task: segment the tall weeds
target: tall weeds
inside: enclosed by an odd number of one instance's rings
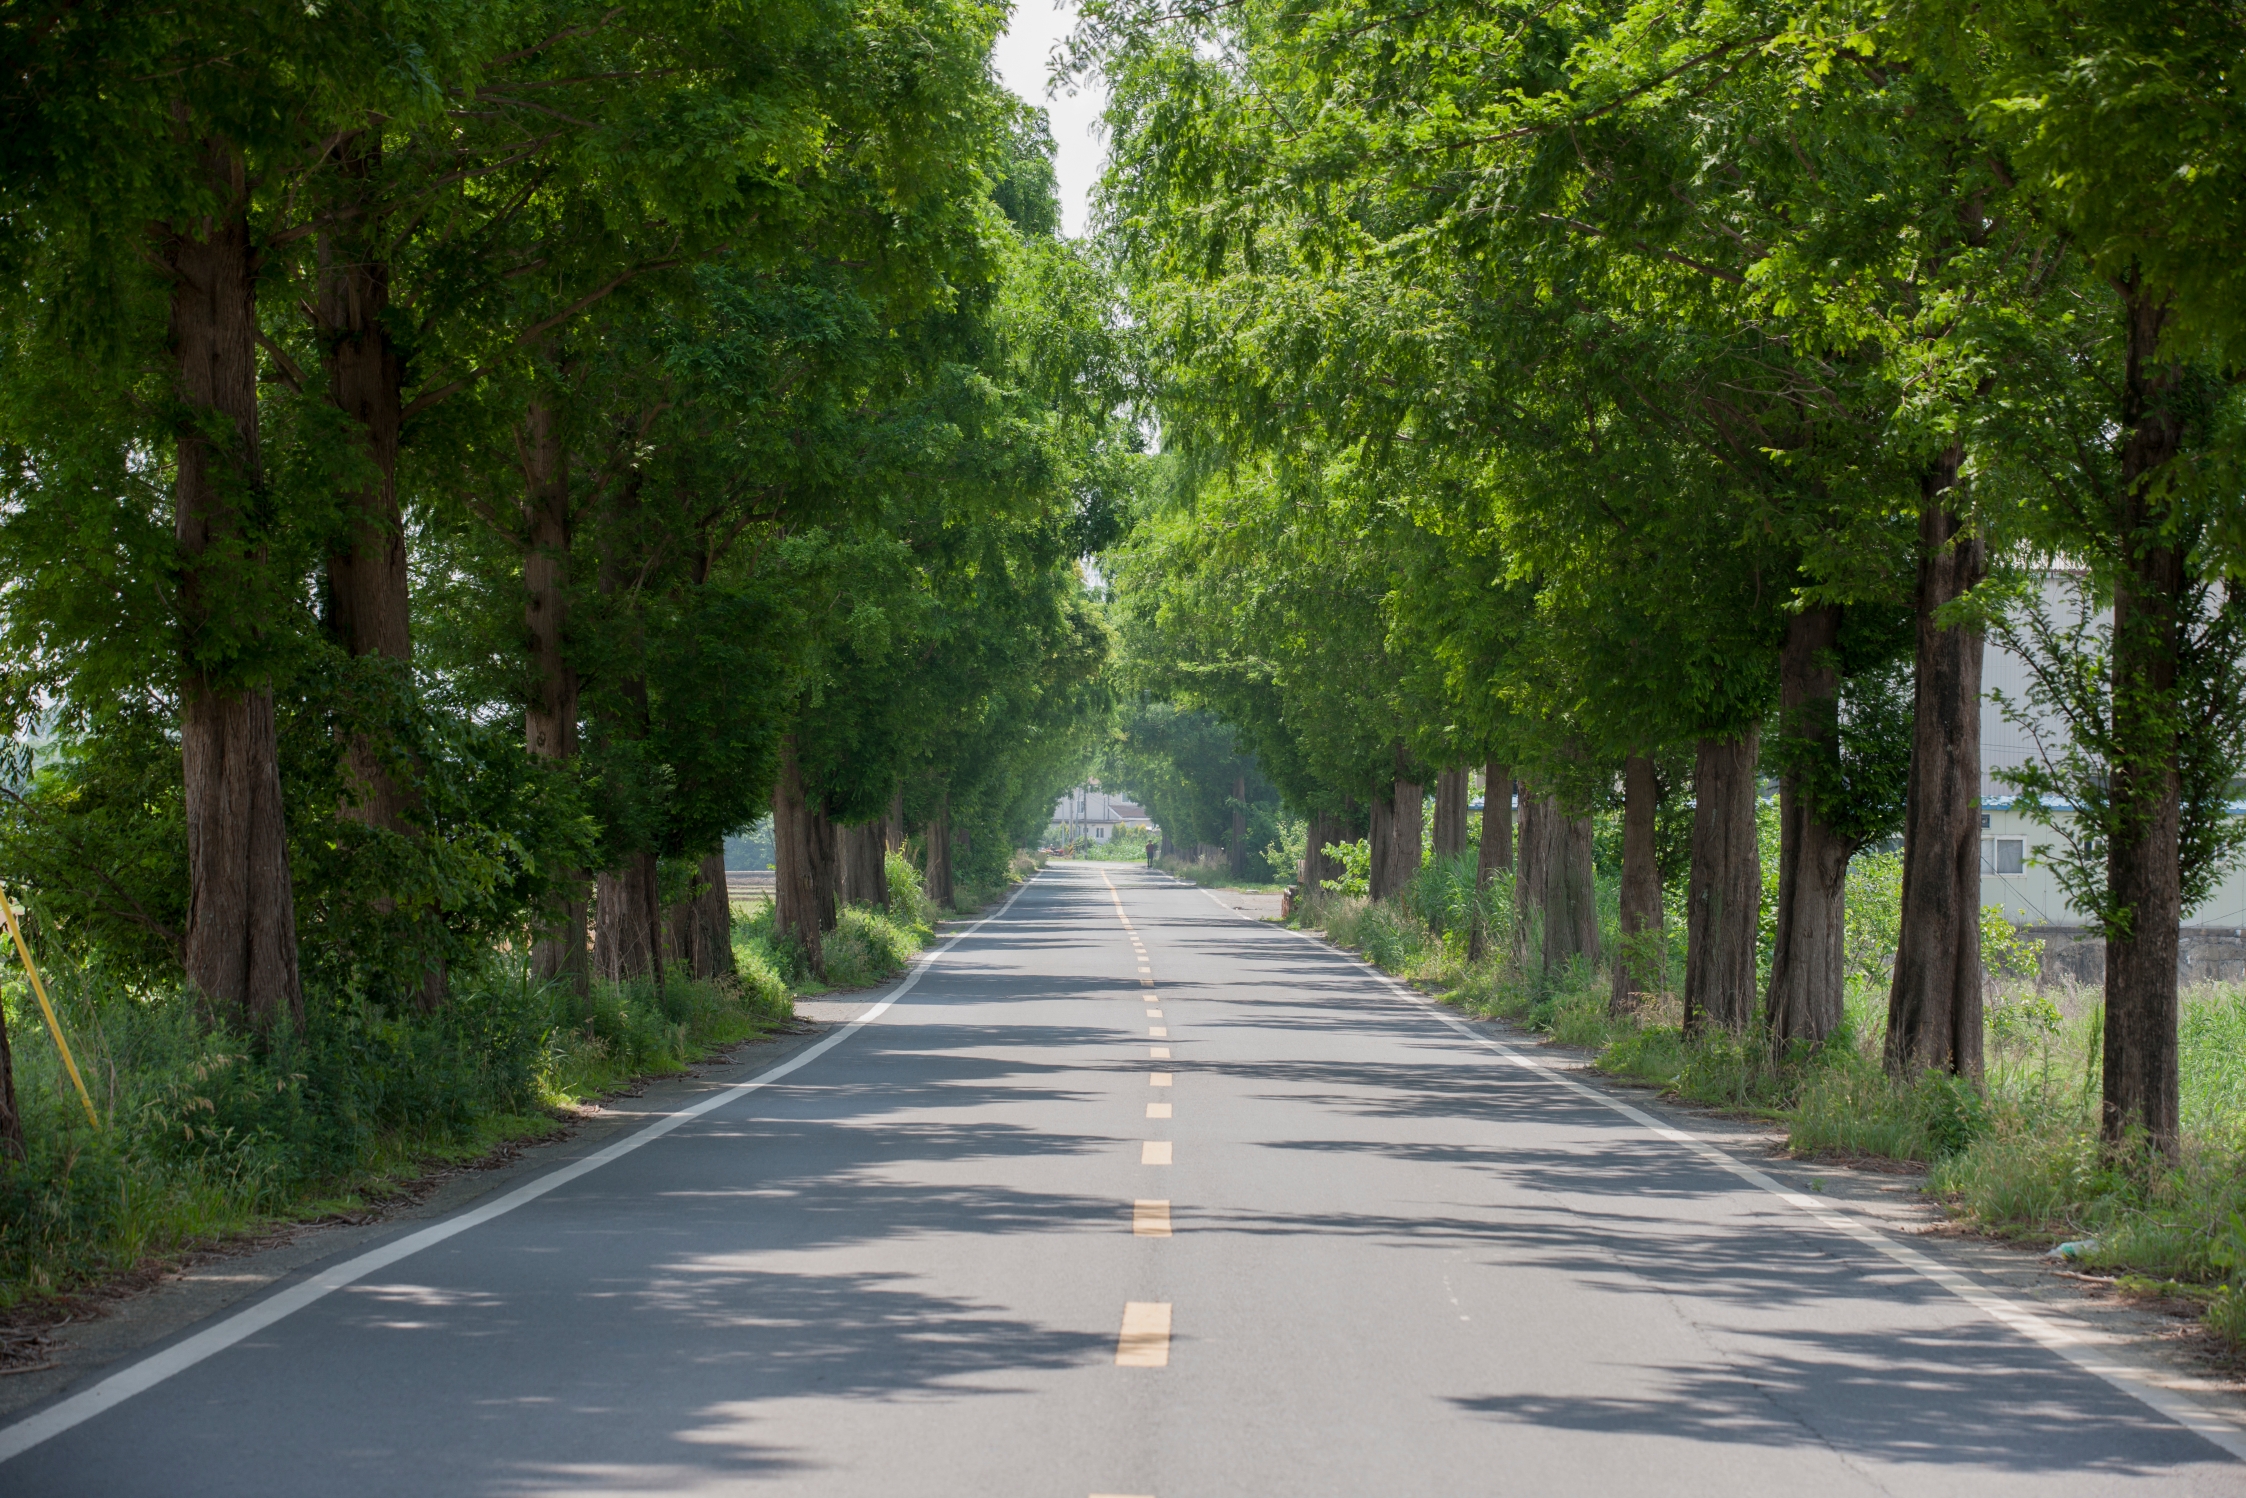
[[[486,969],[454,969],[450,1002],[432,1016],[328,994],[312,1005],[302,1037],[271,1049],[205,1027],[189,994],[128,992],[89,973],[58,972],[50,988],[96,1100],[101,1128],[90,1126],[20,980],[3,987],[31,1158],[0,1175],[0,1307],[47,1295],[192,1243],[242,1233],[274,1218],[314,1216],[382,1196],[435,1163],[472,1157],[503,1141],[550,1132],[554,1110],[646,1074],[678,1070],[707,1051],[784,1023],[789,1013],[785,987],[753,968],[745,984],[595,985],[589,1006],[564,989],[534,984],[496,959]]]
[[[803,976],[798,956],[771,943],[769,907],[734,921],[735,979],[594,984],[588,1003],[562,987],[536,984],[501,951],[480,967],[453,970],[449,1003],[432,1016],[332,994],[316,997],[302,1038],[270,1051],[205,1026],[188,994],[133,992],[93,971],[63,968],[49,985],[103,1122],[90,1127],[22,980],[0,981],[32,1158],[0,1173],[0,1308],[56,1294],[184,1246],[246,1233],[277,1219],[314,1217],[383,1197],[436,1163],[472,1158],[503,1142],[552,1132],[557,1112],[647,1076],[674,1073],[718,1049],[787,1025]],[[909,861],[890,856],[888,912],[852,906],[824,940],[829,983],[857,987],[894,974],[930,935],[937,915]]]

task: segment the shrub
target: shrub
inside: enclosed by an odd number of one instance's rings
[[[1369,878],[1371,859],[1368,839],[1361,838],[1351,842],[1325,845],[1323,851],[1329,858],[1339,862],[1344,870],[1341,880],[1321,880],[1323,891],[1346,899],[1361,899],[1369,896]]]
[[[2179,1057],[2182,1086],[2182,1121],[2185,1131],[2232,1147],[2246,1145],[2246,1017],[2246,984],[2206,985],[2190,994],[2179,1015]]]
[[[1321,907],[1328,937],[1341,946],[1359,950],[1369,962],[1390,972],[1408,973],[1426,958],[1433,946],[1429,933],[1406,912],[1387,902],[1377,903],[1358,898],[1332,899]]]
[[[930,936],[937,914],[917,872],[906,858],[891,852],[885,861],[890,905],[886,912],[875,906],[845,906],[837,912],[837,927],[823,934],[821,945],[827,985],[840,988],[864,987],[879,982],[898,971]],[[745,979],[785,992],[811,983],[809,965],[793,941],[776,941],[774,906],[765,902],[745,917],[736,911],[733,934],[735,957]]]
[[[933,901],[927,896],[920,872],[904,854],[893,851],[886,855],[885,866],[891,921],[902,928],[914,932],[922,942],[932,933],[939,917]]]
[[[1840,1052],[1805,1072],[1789,1115],[1791,1144],[1797,1150],[1927,1161],[1940,1160],[1967,1150],[1990,1130],[1988,1103],[1971,1084],[1948,1074],[1933,1073],[1900,1087],[1865,1056]]]
[[[1505,933],[1511,925],[1511,880],[1494,878],[1487,889],[1478,889],[1478,855],[1471,851],[1454,856],[1428,859],[1404,891],[1401,904],[1463,956],[1467,937],[1476,921],[1482,922],[1486,931]]]
[[[876,908],[868,906],[845,906],[838,914],[837,926],[823,936],[823,950],[827,982],[834,987],[863,987],[879,982],[901,969],[921,943],[915,933],[897,925]]]
[[[2054,1234],[2083,1224],[2086,1204],[2106,1189],[2096,1139],[2087,1131],[2039,1126],[2047,1121],[2015,1112],[2003,1118],[1982,1137],[1941,1161],[1929,1177],[1929,1191],[1947,1198],[1966,1215],[1991,1228]]]
[[[617,984],[595,983],[585,1001],[559,986],[548,991],[549,1019],[538,1078],[542,1098],[551,1105],[561,1105],[611,1090],[639,1076],[677,1072],[715,1047],[733,1044],[786,1023],[794,1011],[784,986],[773,981],[768,967],[751,966],[740,980],[701,981],[671,978],[660,988],[648,977]]]

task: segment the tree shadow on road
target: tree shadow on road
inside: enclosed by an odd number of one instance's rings
[[[1936,1333],[1846,1332],[1824,1329],[1763,1332],[1726,1348],[1725,1365],[1640,1369],[1656,1386],[1634,1397],[1522,1393],[1454,1398],[1454,1407],[1486,1419],[1603,1437],[1662,1436],[1700,1443],[1832,1448],[1849,1458],[1895,1465],[2024,1473],[2178,1477],[2180,1466],[2226,1459],[2196,1436],[1993,1325],[1970,1323]]]

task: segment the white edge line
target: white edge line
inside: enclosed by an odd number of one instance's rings
[[[1024,881],[995,911],[954,934],[917,961],[895,990],[864,1014],[755,1077],[726,1085],[690,1106],[664,1115],[592,1154],[539,1177],[499,1197],[335,1265],[266,1298],[140,1360],[81,1391],[0,1430],[1,1464],[137,1395],[374,1272],[510,1212],[639,1149],[696,1118],[780,1080],[829,1051],[905,997],[953,946],[1005,912],[1030,881]]]
[[[1790,1188],[1704,1138],[1676,1128],[1478,1030],[1445,1010],[1433,999],[1330,942],[1295,928],[1273,925],[1230,906],[1208,889],[1200,888],[1220,908],[1261,928],[1305,940],[1360,968],[1392,992],[1414,1003],[1484,1048],[1634,1122],[1661,1139],[1679,1145],[1793,1207],[1832,1231],[1839,1232],[1936,1284],[1992,1320],[2052,1352],[2212,1444],[2236,1460],[2246,1463],[2246,1433],[2189,1397],[2150,1378],[2143,1371],[2100,1353],[2115,1340],[2104,1333],[2063,1325],[1870,1226]]]

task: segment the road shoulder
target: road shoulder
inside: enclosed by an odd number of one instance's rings
[[[2095,1277],[2078,1275],[2032,1251],[1964,1229],[1923,1192],[1924,1170],[1890,1162],[1799,1158],[1787,1148],[1785,1132],[1770,1122],[1692,1105],[1594,1071],[1588,1054],[1548,1044],[1543,1038],[1501,1019],[1470,1014],[1379,971],[1318,933],[1286,928],[1348,958],[1391,991],[1409,995],[1435,1013],[1582,1086],[1718,1149],[1779,1185],[1840,1211],[2002,1298],[2071,1330],[2133,1376],[2191,1404],[2246,1444],[2246,1381],[2239,1362],[2193,1319],[2161,1305],[2117,1294]]]

